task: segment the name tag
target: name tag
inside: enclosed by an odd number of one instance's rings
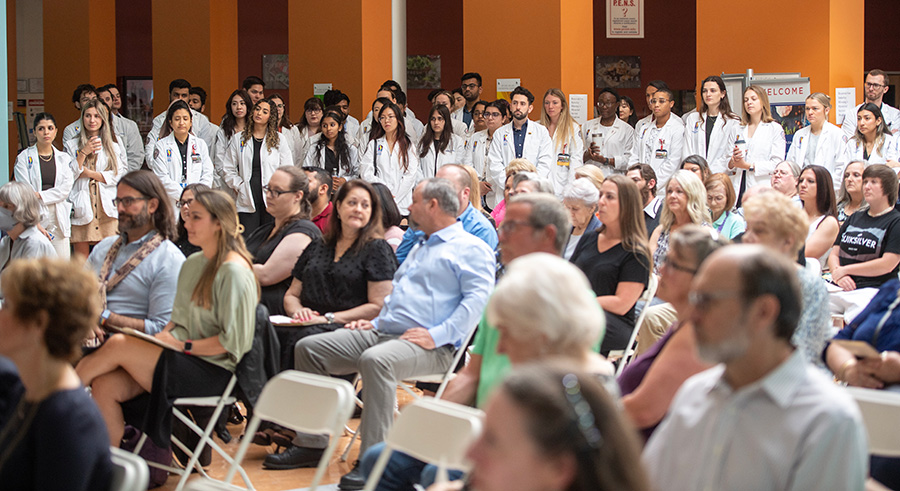
[[[198,155],[200,154],[193,154],[192,157],[192,161],[195,163],[200,163],[201,161],[201,157]]]
[[[570,163],[570,155],[568,154],[558,154],[558,159],[557,164],[558,166],[569,167]]]
[[[655,153],[655,158],[658,159],[666,159],[667,157],[667,150],[663,149],[657,149]]]

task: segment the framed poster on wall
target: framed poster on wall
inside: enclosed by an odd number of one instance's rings
[[[605,0],[606,4],[606,38],[644,38],[644,0]]]

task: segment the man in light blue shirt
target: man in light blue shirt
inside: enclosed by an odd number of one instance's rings
[[[106,291],[107,304],[101,315],[101,324],[119,327],[129,327],[152,335],[161,331],[170,320],[179,272],[185,257],[171,240],[175,236],[174,213],[162,184],[152,172],[138,170],[124,175],[118,183],[116,201],[121,235],[107,237],[96,245],[89,256],[87,264],[99,275],[108,254],[118,241],[122,240],[107,277],[99,280],[110,282],[121,268],[146,244],[159,234],[163,239],[139,264],[120,281]]]
[[[467,171],[460,164],[447,164],[438,169],[436,177],[449,180],[455,188],[460,204],[457,219],[465,231],[481,239],[492,249],[496,249],[498,244],[498,235],[496,229],[484,215],[472,206],[469,198],[473,184]],[[414,246],[424,237],[425,233],[414,226],[410,226],[406,231],[401,242],[396,251],[398,262],[402,264]]]
[[[495,257],[493,251],[481,240],[466,232],[456,218],[460,203],[453,185],[445,179],[433,178],[419,184],[413,194],[410,216],[425,234],[394,276],[392,293],[386,297],[379,315],[373,321],[361,320],[352,322],[337,331],[306,337],[295,346],[295,365],[298,370],[321,374],[348,374],[359,372],[364,386],[363,401],[365,408],[360,425],[361,442],[360,455],[372,445],[382,441],[392,422],[398,382],[413,376],[445,372],[451,365],[455,349],[464,348],[463,343],[478,322],[494,285]],[[362,475],[357,467],[341,480],[341,489],[362,488]],[[284,453],[310,451],[300,446]]]

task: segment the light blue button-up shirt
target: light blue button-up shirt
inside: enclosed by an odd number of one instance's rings
[[[461,223],[457,222],[431,235],[416,245],[394,276],[392,293],[386,297],[381,311],[373,323],[376,329],[384,333],[400,335],[410,328],[423,327],[428,330],[437,347],[451,344],[459,348],[466,335],[477,325],[494,286],[495,258],[492,250],[480,239],[465,231]]]
[[[474,208],[470,203],[464,212],[457,217],[457,221],[461,223],[465,231],[483,240],[492,249],[496,249],[499,243],[497,231],[495,229],[483,214]],[[402,241],[395,252],[399,263],[403,263],[412,249],[424,236],[425,233],[410,226],[404,234]]]
[[[144,330],[149,334],[159,333],[170,320],[176,291],[178,276],[185,257],[172,241],[165,240],[112,290],[107,292],[107,307],[111,312],[133,318],[144,319]],[[110,271],[110,277],[148,240],[157,232],[152,231],[132,243],[122,245]],[[120,236],[116,235],[104,239],[95,246],[88,259],[88,264],[98,275],[108,251]]]

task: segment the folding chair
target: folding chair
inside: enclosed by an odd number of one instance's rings
[[[637,336],[641,326],[647,315],[650,302],[655,296],[658,285],[658,279],[656,275],[651,273],[647,287],[639,300],[644,301],[644,307],[636,322],[631,335],[624,351],[623,351],[616,370],[616,376],[620,375],[628,363],[632,360],[636,346]],[[618,354],[618,351],[609,353],[611,357],[614,353]]]
[[[275,376],[265,385],[254,409],[254,414],[246,429],[245,435],[254,435],[263,419],[299,431],[318,434],[328,434],[332,436],[329,445],[321,458],[309,490],[315,490],[320,483],[338,443],[337,437],[353,412],[354,393],[352,385],[344,380],[292,370],[288,370]],[[210,487],[196,489],[236,489],[230,484],[236,471],[242,471],[240,465],[253,438],[244,437],[222,483],[227,487],[214,488]],[[249,481],[245,479],[248,489],[253,489]]]
[[[470,470],[470,464],[465,457],[466,451],[482,431],[484,413],[480,410],[447,401],[430,398],[424,398],[415,401],[404,408],[388,434],[384,449],[380,455],[364,487],[364,491],[372,491],[379,481],[391,454],[395,450],[403,452],[419,460],[438,465],[437,483],[447,482],[447,469]]]
[[[146,462],[139,456],[116,447],[110,447],[111,459],[113,466],[113,475],[112,482],[110,486],[110,491],[146,491],[149,481],[149,469]]]
[[[195,479],[188,483],[185,489],[187,491],[244,491],[244,488],[242,488],[228,484],[222,482],[204,479]]]
[[[417,375],[406,379],[400,382],[399,386],[416,399],[421,399],[421,396],[412,390],[417,382],[432,383],[440,384],[436,392],[434,398],[439,399],[445,390],[447,385],[455,376],[455,372],[463,356],[466,355],[469,344],[477,330],[477,326],[469,332],[457,351],[450,366],[443,373]],[[346,426],[345,430],[352,436],[345,448],[341,456],[341,461],[346,462],[348,456],[351,448],[354,443],[358,433]],[[364,407],[362,401],[356,398],[356,403],[360,408]],[[360,376],[358,374],[353,385],[356,386]]]
[[[166,470],[171,473],[181,475],[175,491],[181,491],[191,473],[191,469],[195,468],[204,477],[209,477],[198,461],[204,446],[208,445],[225,459],[229,464],[234,465],[236,461],[210,437],[224,408],[235,403],[236,399],[232,396],[237,380],[236,374],[232,376],[223,393],[219,396],[178,398],[174,402],[173,415],[184,423],[190,429],[201,438],[193,450],[179,440],[173,434],[171,441],[189,456],[189,460],[183,469],[176,467],[147,461],[148,465]],[[214,412],[205,428],[201,428],[189,417],[179,410],[178,406],[192,406],[215,407]],[[238,466],[238,470],[248,489],[253,489],[249,478],[244,469]],[[138,454],[142,448],[147,438],[147,434],[143,433],[133,453]]]
[[[896,423],[900,417],[900,394],[890,391],[869,389],[856,387],[845,387],[859,406],[868,435],[869,452],[873,455],[885,457],[900,457],[900,426]]]

